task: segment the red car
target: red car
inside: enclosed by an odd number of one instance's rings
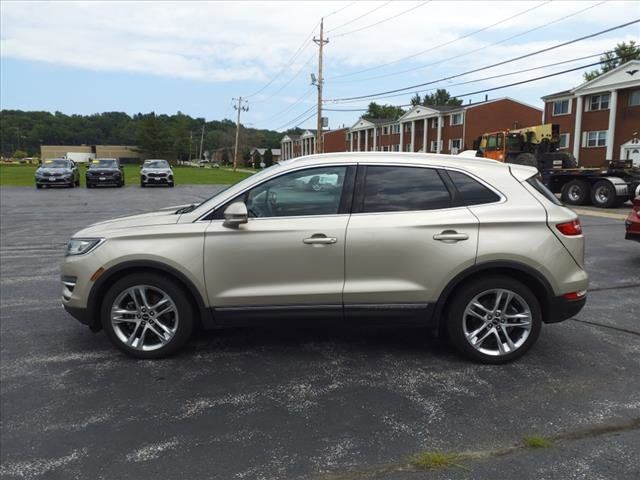
[[[640,196],[636,196],[633,202],[632,210],[631,211],[625,222],[626,229],[626,233],[625,238],[631,240],[640,241]]]

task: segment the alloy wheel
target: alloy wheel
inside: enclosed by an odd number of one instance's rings
[[[117,296],[112,305],[110,313],[110,320],[114,331],[118,339],[127,346],[140,351],[152,351],[161,348],[171,341],[178,328],[179,319],[178,310],[174,301],[169,295],[158,287],[147,285],[135,285],[124,290]]]
[[[512,353],[520,348],[526,341],[532,331],[532,316],[531,309],[525,300],[518,294],[508,289],[491,289],[476,295],[466,306],[463,316],[463,333],[468,343],[476,350],[486,355],[495,356],[503,356]]]

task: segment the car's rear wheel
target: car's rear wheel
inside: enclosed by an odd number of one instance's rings
[[[591,190],[591,200],[594,206],[602,208],[609,208],[614,207],[618,199],[614,185],[609,180],[601,180],[594,184]]]
[[[102,325],[114,345],[128,355],[139,358],[158,358],[167,356],[175,352],[184,345],[189,338],[193,329],[194,319],[193,308],[181,286],[168,279],[152,273],[128,275],[114,283],[105,295],[101,313]]]
[[[466,356],[476,361],[493,364],[505,363],[519,358],[535,343],[541,328],[542,317],[538,300],[528,287],[516,280],[505,276],[493,276],[488,278],[479,278],[465,285],[454,293],[453,305],[448,309],[447,322],[449,337],[456,348]]]

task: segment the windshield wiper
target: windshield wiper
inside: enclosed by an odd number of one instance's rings
[[[191,205],[184,207],[180,208],[173,213],[177,214],[181,214],[188,213],[195,209],[197,205],[195,204],[191,204]]]

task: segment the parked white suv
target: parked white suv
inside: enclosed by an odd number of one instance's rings
[[[343,153],[311,156],[285,161],[252,176],[200,204],[102,222],[78,232],[70,241],[62,269],[63,303],[68,312],[95,331],[104,329],[117,347],[134,357],[149,358],[172,354],[186,342],[195,327],[214,328],[294,319],[300,326],[309,322],[333,320],[343,325],[384,319],[389,324],[424,323],[447,333],[454,345],[471,359],[489,363],[503,363],[519,357],[533,345],[543,323],[559,322],[576,314],[585,304],[588,279],[584,267],[584,239],[576,214],[560,204],[539,180],[535,168],[501,163],[489,160],[427,154]]]

